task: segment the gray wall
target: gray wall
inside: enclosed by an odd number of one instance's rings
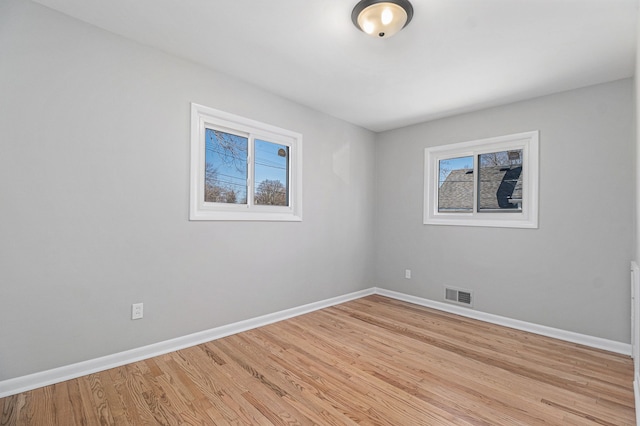
[[[0,380],[86,360],[370,287],[373,281],[374,134],[365,130],[295,104],[244,83],[108,33],[27,1],[7,0],[0,2],[0,291]],[[304,221],[300,223],[194,222],[188,221],[190,101],[303,133]],[[144,302],[144,320],[129,320],[132,302]]]
[[[636,159],[636,197],[635,201],[636,209],[636,215],[635,219],[636,233],[634,259],[640,264],[640,165],[640,133],[639,129],[640,117],[640,83],[638,80],[638,73],[640,70],[640,10],[637,17],[636,52],[635,74],[634,83],[634,108],[635,112],[634,123],[634,129],[636,141],[635,147]],[[640,327],[640,317],[636,318],[638,326]]]
[[[628,79],[408,127],[380,134],[377,139],[376,282],[378,286],[443,302],[443,285],[473,289],[476,310],[627,343],[630,339],[630,313],[629,264],[634,252],[635,178],[633,81]],[[526,131],[540,130],[540,214],[538,230],[422,225],[424,148]],[[412,269],[412,280],[404,278],[404,269]]]

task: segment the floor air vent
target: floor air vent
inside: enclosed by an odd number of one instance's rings
[[[472,293],[470,290],[466,290],[449,287],[445,287],[445,300],[451,302],[467,306],[472,306]]]

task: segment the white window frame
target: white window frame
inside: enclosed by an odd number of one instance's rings
[[[302,135],[298,133],[201,105],[191,103],[191,166],[190,189],[190,220],[253,221],[302,221]],[[208,202],[204,201],[205,152],[206,146],[205,133],[207,128],[245,136],[249,139],[247,177],[247,204],[239,204]],[[289,197],[287,206],[254,205],[254,171],[253,150],[255,138],[289,147],[289,176],[288,189]]]
[[[539,183],[538,179],[539,141],[539,131],[531,131],[521,133],[428,148],[425,149],[424,201],[424,224],[519,228],[538,228],[538,201]],[[478,155],[489,153],[521,149],[523,153],[523,161],[522,182],[523,200],[521,212],[478,212]],[[439,161],[468,156],[473,156],[474,172],[473,208],[472,212],[438,212],[439,170]]]

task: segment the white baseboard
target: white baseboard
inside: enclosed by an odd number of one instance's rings
[[[488,322],[563,340],[631,356],[631,345],[530,323],[459,307],[376,287],[253,318],[130,350],[45,371],[0,381],[0,398],[16,394],[138,361],[200,344],[311,312],[370,295],[376,294]],[[639,385],[634,382],[634,388]]]
[[[318,310],[370,295],[375,293],[375,288],[360,291],[257,317],[149,345],[45,371],[5,380],[0,382],[0,398],[1,398],[101,371],[146,359],[214,340]]]
[[[415,296],[379,288],[375,288],[375,293],[384,296],[431,308],[490,323],[533,333],[562,340],[625,355],[631,356],[631,345],[629,344],[596,337],[522,321],[487,313],[463,307],[460,307]]]
[[[634,389],[634,395],[636,411],[635,410],[636,418],[636,425],[640,425],[640,385],[639,380],[640,382],[640,378],[637,374],[633,383]]]

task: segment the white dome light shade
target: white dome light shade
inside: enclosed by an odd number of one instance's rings
[[[413,9],[411,4],[406,0],[392,0],[388,1],[380,0],[362,0],[354,8],[352,14],[352,20],[356,26],[364,32],[376,38],[387,38],[392,36],[398,32],[409,23],[413,15]]]

